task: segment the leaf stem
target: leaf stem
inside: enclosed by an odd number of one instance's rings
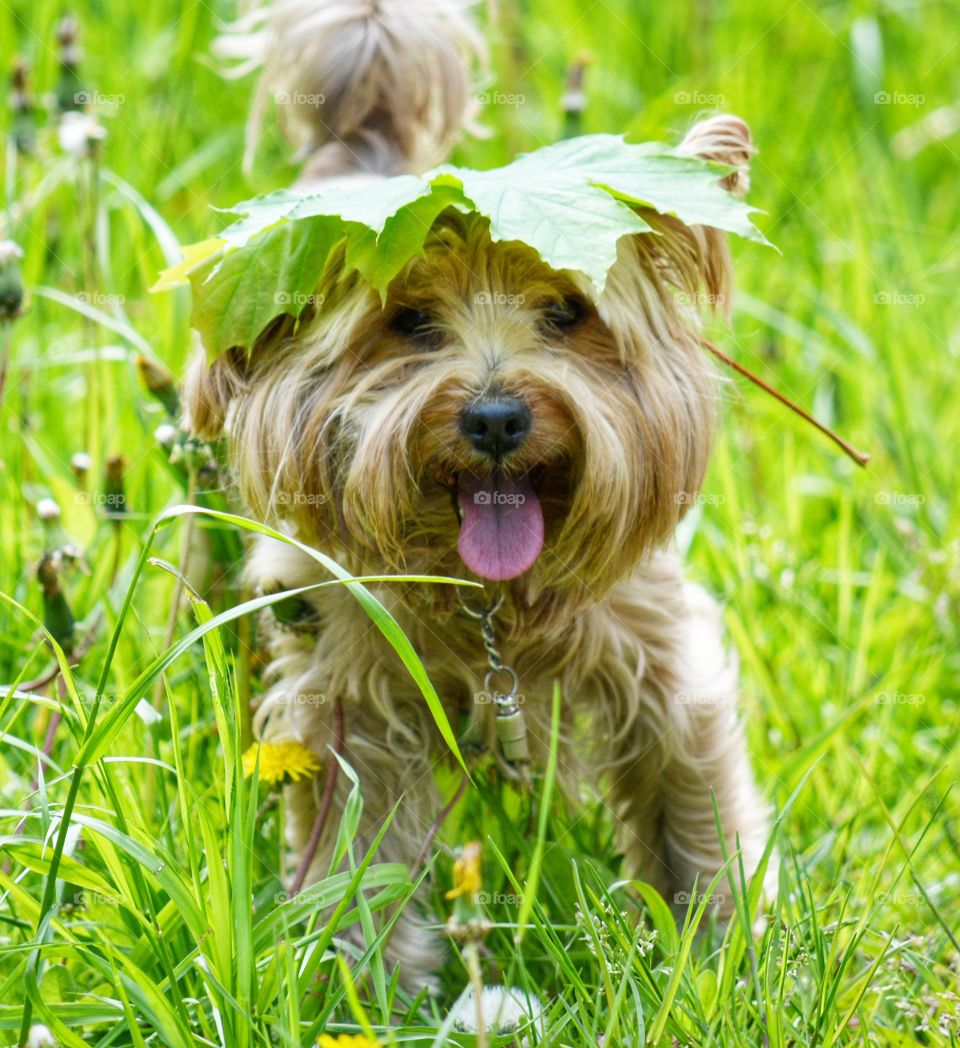
[[[802,408],[724,352],[712,342],[701,336],[699,340],[704,347],[721,361],[735,370],[804,419],[839,446],[842,450],[860,466],[864,467],[868,464],[870,457],[869,453],[860,451],[827,426],[816,419]]]

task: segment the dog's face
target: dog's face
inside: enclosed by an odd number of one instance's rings
[[[623,239],[604,294],[598,297],[585,279],[551,270],[525,245],[491,243],[485,219],[450,213],[432,230],[424,253],[394,281],[385,304],[355,277],[342,278],[336,265],[321,291],[322,303],[295,331],[273,332],[244,360],[235,355],[220,359],[211,371],[198,363],[187,386],[188,414],[195,428],[210,435],[225,419],[237,478],[251,511],[266,521],[291,523],[304,541],[355,553],[366,567],[511,581],[528,602],[549,594],[554,601],[600,596],[670,534],[702,482],[710,438],[714,381],[697,336],[696,305],[705,299],[724,302],[729,266],[723,237],[718,232],[643,213],[658,233]]]

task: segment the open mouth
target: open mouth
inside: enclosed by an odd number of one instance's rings
[[[462,473],[456,477],[456,498],[461,523],[457,546],[461,558],[469,570],[481,578],[493,581],[503,581],[515,578],[530,569],[542,551],[544,542],[544,518],[540,499],[535,491],[532,473],[513,475],[495,472],[481,475]]]

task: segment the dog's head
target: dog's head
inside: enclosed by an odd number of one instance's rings
[[[396,569],[514,581],[526,600],[599,596],[670,535],[700,486],[710,441],[716,384],[698,338],[699,308],[728,302],[729,260],[723,233],[644,211],[656,233],[623,238],[604,293],[599,297],[584,278],[551,270],[527,246],[491,242],[484,219],[450,212],[434,226],[424,252],[392,284],[385,304],[356,277],[339,277],[336,264],[294,333],[287,325],[266,334],[250,356],[230,353],[211,366],[195,362],[185,392],[189,422],[201,435],[215,436],[225,424],[238,483],[253,514],[293,526],[303,540],[352,552],[369,568],[387,565]],[[751,146],[746,126],[734,117],[716,117],[696,126],[683,142],[686,151],[731,164],[743,174]]]

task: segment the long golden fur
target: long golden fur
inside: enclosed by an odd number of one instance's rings
[[[358,575],[396,571],[470,577],[459,551],[458,479],[466,475],[526,477],[542,508],[545,542],[532,567],[500,584],[506,601],[497,619],[499,649],[519,674],[534,761],[545,757],[553,681],[562,687],[561,777],[570,798],[577,798],[586,767],[604,792],[619,829],[627,867],[673,900],[698,880],[702,890],[740,838],[746,870],[754,869],[766,840],[768,811],[754,787],[735,706],[736,668],[724,649],[719,611],[702,590],[686,582],[669,542],[677,523],[696,498],[707,460],[719,384],[698,342],[698,305],[729,302],[730,262],[722,233],[645,212],[658,234],[623,238],[603,296],[577,275],[552,271],[523,245],[492,243],[483,218],[447,212],[431,231],[425,250],[393,283],[386,304],[336,260],[298,326],[283,321],[264,336],[249,358],[238,350],[209,366],[198,353],[185,384],[188,425],[201,436],[227,438],[233,475],[250,513],[325,551]],[[315,146],[305,179],[368,180],[418,165],[423,141],[444,142],[469,116],[469,71],[463,53],[478,50],[461,8],[450,0],[417,0],[429,17],[430,34],[394,0],[280,0],[262,33],[268,84],[296,93],[282,72],[327,86],[324,103],[297,114],[299,139]],[[310,598],[312,631],[275,630],[272,642],[274,682],[258,713],[258,730],[268,738],[295,737],[324,755],[334,739],[334,698],[345,710],[345,758],[359,774],[364,796],[362,835],[368,841],[399,798],[404,799],[380,850],[382,859],[412,863],[441,804],[430,770],[444,749],[416,686],[349,594],[327,589]],[[376,592],[412,640],[455,725],[468,718],[494,746],[494,707],[477,701],[487,663],[475,622],[463,617],[451,586],[380,586]],[[485,397],[519,399],[533,419],[526,440],[495,464],[463,434],[463,412]],[[747,126],[735,116],[716,116],[695,126],[681,145],[687,152],[731,164],[730,188],[743,188],[751,146]],[[251,553],[249,576],[261,589],[293,588],[322,580],[317,563],[291,546],[264,539]],[[389,943],[409,983],[428,978],[439,961],[439,939],[408,910]],[[317,813],[319,783],[301,783],[288,788],[292,850],[303,850]],[[334,840],[336,817],[329,820],[310,875],[324,876]],[[327,26],[323,49],[305,48],[298,26],[312,18]],[[404,110],[390,91],[403,82],[416,102]],[[715,797],[727,841],[718,841],[711,792]],[[728,914],[733,901],[725,890],[713,901]],[[341,90],[357,91],[364,105],[349,104]],[[339,85],[344,62],[351,63],[348,89]],[[398,317],[427,318],[412,331]],[[341,775],[335,805],[344,803],[346,786]]]

